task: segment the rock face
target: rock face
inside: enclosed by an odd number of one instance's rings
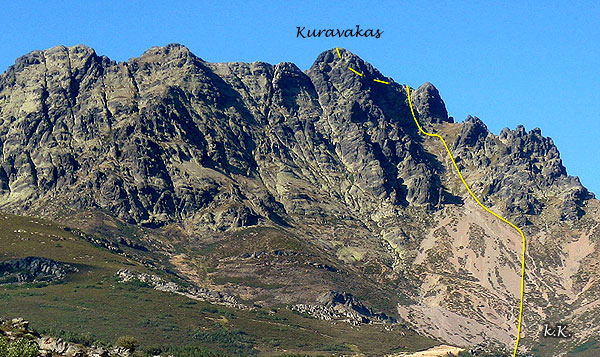
[[[374,323],[396,323],[395,319],[381,312],[375,312],[370,308],[366,306],[352,295],[348,293],[333,292],[329,292],[320,296],[318,300],[319,305],[298,304],[293,306],[292,310],[307,314],[319,319],[326,320],[340,320],[355,325]]]
[[[413,103],[420,118],[420,119],[425,120],[431,123],[453,122],[453,119],[448,117],[448,114],[444,103],[437,89],[431,83],[426,82],[413,93],[412,97]]]
[[[168,282],[158,276],[144,273],[138,273],[130,271],[126,269],[122,269],[117,272],[117,276],[121,282],[139,281],[147,284],[153,288],[160,291],[169,292],[185,296],[194,300],[205,301],[215,304],[242,309],[246,309],[248,307],[238,302],[236,298],[218,291],[212,291],[205,288],[199,288],[195,287],[187,288],[182,287],[173,282]]]
[[[593,196],[580,183],[576,177],[568,176],[560,158],[558,150],[551,139],[542,136],[539,127],[527,132],[523,126],[519,126],[514,130],[505,129],[497,136],[490,133],[484,123],[479,118],[467,117],[458,135],[455,145],[456,154],[464,161],[463,165],[482,173],[482,177],[477,184],[485,188],[480,192],[490,202],[496,200],[504,202],[507,214],[524,213],[528,215],[539,215],[545,206],[544,199],[554,198],[560,202],[558,220],[574,221],[583,216],[582,203]]]
[[[39,257],[25,257],[27,258],[13,259],[4,261],[0,261],[0,285],[5,284],[20,284],[30,282],[55,282],[64,279],[67,273],[78,271],[78,269],[68,264],[61,263],[50,259]]]
[[[265,63],[206,63],[180,44],[150,49],[140,57],[118,64],[84,46],[58,47],[22,56],[0,79],[0,140],[3,159],[0,171],[0,206],[13,211],[41,213],[43,207],[63,201],[68,209],[102,208],[132,223],[159,226],[172,221],[187,221],[217,230],[253,225],[271,219],[292,220],[294,215],[329,215],[347,207],[365,218],[384,203],[399,206],[417,205],[434,206],[452,199],[440,182],[441,164],[424,149],[410,114],[404,89],[397,84],[387,85],[366,81],[346,69],[350,65],[372,78],[385,78],[369,64],[344,50],[340,60],[334,50],[322,53],[306,74],[289,62],[273,66]],[[528,173],[540,191],[553,186],[559,192],[566,183],[571,189],[561,197],[565,202],[565,219],[577,218],[577,207],[587,194],[575,178],[568,177],[552,141],[541,137],[539,130],[527,135],[523,128],[503,132],[496,140],[478,120],[467,119],[456,143],[456,151],[481,158],[480,167],[494,154],[502,155],[513,170],[507,173],[504,165],[493,165],[489,185],[503,199],[509,198],[509,212],[539,213],[540,205],[532,194],[524,197],[514,191],[503,193],[501,188],[520,187],[512,183],[532,181],[520,170],[522,165],[532,165]],[[443,102],[434,86],[428,82],[413,92],[413,102],[424,125],[450,122]],[[489,155],[482,155],[474,149],[487,149]],[[502,142],[504,151],[491,151]]]
[[[403,88],[397,85],[385,86],[364,82],[347,69],[348,63],[374,77],[382,77],[375,69],[345,50],[341,62],[332,51],[324,52],[306,74],[292,64],[239,63],[217,64],[206,63],[178,44],[149,50],[140,57],[125,63],[115,63],[84,46],[58,47],[45,51],[35,51],[19,59],[0,79],[0,138],[3,160],[0,170],[1,206],[12,211],[41,213],[48,203],[64,202],[69,209],[103,208],[130,222],[158,226],[168,222],[185,220],[218,230],[251,225],[270,219],[288,219],[295,214],[321,215],[332,209],[327,202],[333,199],[365,215],[384,202],[400,206],[438,204],[440,192],[439,170],[416,139]],[[447,120],[447,115],[435,88],[429,84],[415,92],[422,116],[436,122]]]
[[[324,51],[304,73],[292,63],[207,63],[179,44],[148,49],[142,56],[118,64],[84,46],[60,47],[28,53],[0,76],[0,208],[9,212],[48,216],[65,221],[74,213],[91,210],[107,213],[128,223],[154,228],[179,225],[197,241],[214,233],[217,238],[250,226],[270,226],[306,242],[321,262],[325,251],[331,258],[313,270],[335,276],[334,280],[378,287],[374,299],[399,295],[398,315],[421,331],[451,343],[468,345],[492,340],[507,346],[514,341],[519,298],[521,239],[513,229],[481,209],[469,197],[438,139],[421,136],[412,117],[405,89],[350,52],[343,49]],[[568,176],[555,145],[537,129],[527,132],[522,126],[494,135],[478,118],[470,117],[461,123],[453,123],[436,88],[429,82],[411,92],[411,100],[423,129],[444,135],[472,191],[482,202],[524,229],[528,240],[525,327],[535,330],[539,322],[552,316],[568,316],[583,327],[575,339],[583,342],[597,331],[597,306],[589,304],[600,297],[600,284],[593,270],[599,260],[599,204],[574,176]],[[302,287],[305,268],[289,269],[298,257],[272,256],[278,260],[276,277]],[[342,290],[314,275],[320,289],[287,290],[307,301],[278,301],[316,306],[321,292]],[[335,296],[331,307],[363,308],[348,295]],[[228,260],[217,258],[219,268],[237,271],[241,262],[232,257]],[[246,270],[257,269],[262,259],[247,256]],[[194,274],[189,267],[178,272],[193,281]],[[533,345],[537,336],[527,335],[523,342]],[[251,290],[265,297],[268,288]],[[348,69],[349,65],[364,75],[360,77]],[[280,247],[263,247],[268,252]],[[390,82],[387,86],[372,79]]]

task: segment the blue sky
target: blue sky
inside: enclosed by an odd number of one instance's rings
[[[527,130],[540,127],[544,135],[552,137],[558,146],[569,174],[577,175],[589,189],[600,194],[599,160],[600,156],[600,7],[597,2],[546,1],[543,7],[532,1],[493,2],[427,1],[355,1],[333,2],[301,0],[292,2],[262,1],[257,4],[244,1],[215,2],[117,1],[16,1],[4,3],[0,19],[3,29],[0,33],[0,71],[4,71],[18,57],[35,49],[45,49],[59,44],[72,45],[82,43],[94,48],[98,53],[119,61],[138,56],[150,47],[175,42],[185,44],[198,56],[208,61],[264,61],[272,63],[291,61],[306,70],[321,51],[334,47],[345,47],[370,62],[388,77],[415,87],[429,80],[439,89],[450,114],[459,122],[470,114],[480,117],[494,133],[523,124]],[[358,24],[363,28],[379,28],[384,32],[381,38],[339,39],[296,39],[296,25],[311,28],[352,28]]]

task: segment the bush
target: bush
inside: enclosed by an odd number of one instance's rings
[[[139,344],[136,338],[131,336],[123,336],[119,337],[116,343],[117,346],[125,348],[132,352],[139,346]]]
[[[35,342],[24,339],[23,338],[10,342],[4,337],[0,337],[0,356],[5,357],[36,357],[39,351],[38,346]]]
[[[220,327],[215,330],[204,331],[202,330],[196,330],[192,335],[194,339],[207,343],[216,344],[231,354],[244,356],[255,355],[257,351],[254,348],[254,339],[243,331],[239,330],[227,330],[222,327]]]
[[[8,354],[8,344],[7,340],[3,337],[0,336],[0,356],[4,356]]]
[[[94,336],[87,332],[83,333],[77,332],[67,331],[60,329],[43,329],[37,332],[41,333],[40,334],[52,336],[56,338],[60,338],[66,341],[74,343],[81,344],[85,346],[90,347],[94,345],[107,345],[101,342]]]
[[[122,284],[128,287],[130,291],[136,291],[140,289],[141,288],[152,288],[152,285],[146,282],[141,281],[136,279],[135,279]]]

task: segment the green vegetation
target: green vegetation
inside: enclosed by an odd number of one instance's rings
[[[229,331],[222,327],[220,327],[215,330],[210,330],[206,331],[202,330],[197,330],[193,335],[194,339],[200,341],[218,345],[226,351],[235,355],[248,356],[257,354],[257,352],[254,348],[255,340],[242,330],[236,329]]]
[[[51,336],[56,338],[60,338],[67,341],[83,345],[88,347],[95,346],[105,346],[109,344],[107,342],[101,341],[95,336],[89,333],[79,333],[68,331],[62,329],[48,328],[47,329],[43,329],[37,332],[43,335]]]
[[[488,352],[477,352],[477,354],[473,354],[466,351],[463,351],[458,354],[459,357],[508,357],[508,354],[506,353],[494,351]]]
[[[564,349],[569,351],[564,356],[573,357],[595,357],[600,356],[600,343],[596,340],[592,339],[582,343],[571,341],[566,341],[570,343]],[[536,356],[544,356],[551,355],[556,349],[560,340],[556,339],[544,339],[543,341],[532,347],[531,352]]]
[[[124,284],[116,282],[115,273],[122,268],[156,274],[130,259],[89,243],[74,233],[45,222],[35,223],[26,217],[0,216],[0,260],[28,256],[40,256],[76,265],[80,272],[69,274],[61,284],[40,284],[8,285],[0,287],[0,297],[3,318],[24,317],[34,330],[85,345],[104,345],[115,342],[121,336],[135,336],[139,344],[135,354],[151,354],[154,350],[177,356],[223,356],[261,354],[272,355],[288,354],[333,355],[348,350],[349,344],[355,344],[360,352],[369,355],[383,355],[401,344],[408,350],[426,349],[438,343],[434,340],[420,336],[399,326],[387,331],[385,326],[369,325],[356,327],[345,324],[337,324],[305,317],[286,309],[268,311],[264,309],[240,310],[192,300],[179,295],[154,290],[146,284],[135,282]],[[268,251],[275,249],[301,250],[298,240],[284,237],[269,229],[252,229],[247,234],[266,234],[270,236],[257,249]],[[226,244],[214,247],[219,256],[235,255],[241,252],[234,240],[228,240]],[[28,233],[16,233],[20,229]]]
[[[38,354],[38,348],[37,344],[31,341],[21,338],[14,341],[9,341],[4,337],[0,336],[0,356],[5,357],[36,357]]]
[[[143,353],[148,356],[165,355],[169,355],[181,357],[221,357],[226,355],[216,353],[202,347],[192,346],[161,346],[159,347],[151,347],[144,350]]]
[[[600,343],[598,343],[598,341],[591,340],[584,343],[576,347],[571,351],[566,355],[568,356],[596,356],[600,354]]]
[[[134,337],[130,336],[122,336],[117,339],[116,346],[125,348],[126,349],[132,352],[139,346],[138,340]]]
[[[204,312],[221,316],[226,318],[230,320],[236,318],[236,316],[233,310],[228,309],[215,305],[210,305],[201,308],[201,311]]]

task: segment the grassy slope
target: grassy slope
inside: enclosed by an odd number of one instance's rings
[[[380,355],[386,352],[427,348],[437,343],[433,340],[421,337],[397,325],[389,332],[382,326],[368,326],[354,327],[341,323],[335,324],[303,317],[283,309],[274,314],[261,309],[254,311],[242,311],[195,301],[176,295],[156,291],[138,284],[118,284],[113,275],[120,268],[127,267],[133,270],[146,271],[144,267],[126,258],[90,244],[56,225],[33,218],[0,215],[0,260],[29,256],[40,256],[75,264],[81,271],[72,275],[62,284],[43,286],[0,287],[0,315],[7,317],[21,316],[31,321],[34,328],[41,329],[51,328],[90,334],[102,341],[113,342],[121,335],[136,336],[144,348],[159,345],[194,345],[207,347],[227,354],[248,354],[253,344],[262,355],[274,355],[291,352],[332,355],[359,351],[369,355]]]

